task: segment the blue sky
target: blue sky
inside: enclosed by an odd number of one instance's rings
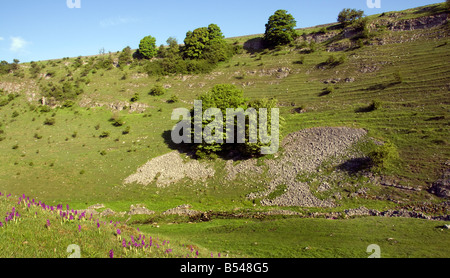
[[[0,0],[0,60],[11,62],[15,58],[24,62],[98,54],[100,49],[113,52],[121,50],[127,46],[137,48],[141,39],[149,34],[155,37],[158,45],[164,44],[168,37],[176,37],[181,44],[187,31],[214,23],[220,26],[226,37],[263,33],[269,16],[279,9],[285,9],[296,18],[298,28],[335,22],[338,14],[344,8],[362,9],[368,15],[442,2],[430,0],[381,0],[381,8],[368,8],[366,0],[231,0],[227,1],[209,0],[76,0],[81,3],[81,8],[69,8],[66,0]]]

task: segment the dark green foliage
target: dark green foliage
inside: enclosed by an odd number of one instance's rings
[[[329,86],[325,88],[324,88],[321,94],[319,95],[323,96],[331,94],[335,92],[335,88],[333,86]]]
[[[373,100],[368,109],[369,111],[373,111],[378,110],[382,108],[382,102],[377,100]]]
[[[131,102],[135,102],[139,101],[140,96],[139,93],[135,93],[134,95],[130,100]]]
[[[40,87],[42,92],[42,95],[49,98],[53,98],[58,101],[72,100],[76,98],[76,97],[84,92],[81,86],[81,79],[74,83],[66,81],[61,84],[50,82],[45,85],[42,83]]]
[[[165,46],[164,45],[160,45],[159,49],[158,47],[157,56],[159,58],[166,58],[167,56],[167,50]]]
[[[73,107],[75,104],[75,102],[71,100],[67,100],[63,103],[62,107],[67,108]]]
[[[266,28],[264,36],[264,39],[268,46],[273,47],[279,45],[283,45],[288,44],[296,39],[298,35],[295,30],[297,22],[291,14],[288,14],[286,10],[277,10],[274,15],[270,16],[268,23],[266,24]]]
[[[393,73],[394,81],[395,84],[399,84],[403,83],[403,78],[402,74],[398,71],[397,71]]]
[[[233,54],[233,48],[227,44],[221,31],[220,27],[215,24],[211,24],[207,27],[198,28],[193,31],[187,32],[186,37],[184,41],[185,45],[183,49],[183,53],[185,58],[192,59],[203,59],[207,60],[210,64],[215,64],[219,62],[228,60]]]
[[[247,109],[246,100],[243,95],[243,91],[239,89],[233,85],[229,84],[220,84],[215,86],[208,92],[200,96],[199,100],[202,100],[203,108],[203,112],[210,108],[217,108],[221,110],[223,115],[226,115],[226,108],[239,108]],[[221,143],[208,144],[204,142],[203,143],[195,145],[196,155],[200,157],[204,157],[213,154],[217,154],[224,150],[224,146],[227,144]],[[203,128],[209,123],[204,121],[203,121]],[[226,138],[226,134],[224,131],[223,135],[224,141]],[[224,128],[225,131],[225,125]]]
[[[99,57],[97,62],[94,67],[96,69],[100,69],[111,70],[114,66],[113,57],[112,59],[111,55],[107,55],[109,56],[103,56]]]
[[[152,76],[178,74],[192,74],[207,73],[211,72],[219,62],[226,61],[232,57],[235,53],[240,51],[242,47],[236,46],[231,46],[227,44],[219,27],[215,24],[211,24],[207,27],[198,28],[193,31],[188,31],[184,41],[185,45],[181,48],[176,39],[171,37],[167,41],[168,47],[161,45],[156,55],[161,59],[154,61],[149,61],[142,66],[148,74]]]
[[[259,118],[259,108],[268,108],[268,130],[271,130],[270,124],[271,120],[271,108],[275,108],[277,104],[276,99],[262,99],[249,102],[244,96],[242,90],[231,84],[220,84],[215,86],[208,92],[199,97],[202,101],[202,105],[203,112],[210,108],[216,108],[220,109],[224,118],[223,125],[223,137],[224,143],[218,143],[208,144],[204,142],[200,144],[193,144],[194,150],[199,158],[204,158],[208,157],[213,158],[220,154],[225,154],[231,151],[239,150],[243,156],[257,156],[261,155],[261,147],[265,146],[258,139],[257,143],[249,143],[249,121],[247,120],[244,128],[245,130],[245,143],[226,144],[227,135],[226,130],[226,108],[241,108],[245,110],[250,107],[256,109]],[[238,122],[235,117],[235,134],[236,136]],[[203,121],[203,129],[211,122]],[[194,114],[193,110],[190,114]],[[196,119],[192,119],[193,123]],[[191,132],[195,132],[193,128]]]
[[[30,73],[32,78],[37,78],[37,77],[41,70],[41,66],[35,62],[32,61],[30,64],[31,66],[29,70]]]
[[[166,90],[162,85],[158,84],[156,84],[151,90],[149,93],[150,95],[155,96],[160,96],[165,94]]]
[[[377,147],[374,151],[370,152],[368,156],[371,160],[373,164],[373,170],[376,171],[381,171],[389,168],[395,161],[399,159],[399,154],[397,149],[395,145],[389,142],[386,142],[386,143],[382,145]]]
[[[353,27],[357,32],[358,30],[358,34],[351,39],[355,40],[362,39],[367,39],[371,37],[369,28],[368,27],[368,19],[366,18],[360,18],[353,23]]]
[[[99,136],[99,138],[106,138],[110,136],[110,132],[106,131],[103,131]]]
[[[125,130],[122,131],[122,134],[125,135],[129,134],[130,132],[131,127],[129,126],[128,125],[125,129]]]
[[[83,65],[82,57],[80,56],[78,57],[77,57],[72,65],[72,66],[75,70],[79,68]]]
[[[11,70],[11,68],[10,64],[6,61],[1,61],[0,64],[0,75],[4,74],[8,74]]]
[[[43,105],[38,108],[41,113],[46,113],[51,112],[51,108],[50,107],[46,105]]]
[[[172,95],[167,102],[170,103],[175,103],[179,101],[179,99],[176,95]]]
[[[44,125],[48,125],[51,126],[55,125],[56,121],[54,118],[46,118],[44,122]]]
[[[183,51],[186,58],[194,59],[198,59],[201,58],[204,50],[209,41],[209,35],[208,28],[204,27],[200,27],[202,28],[198,28],[193,31],[188,31],[186,35],[186,37],[184,41],[185,46],[184,47],[184,51]]]
[[[331,55],[329,56],[325,62],[320,64],[319,66],[323,66],[322,67],[326,66],[331,67],[335,67],[344,63],[347,61],[347,56],[344,54],[337,58],[335,57],[337,56]]]
[[[141,41],[139,45],[139,54],[143,56],[142,57],[146,59],[150,59],[156,56],[157,52],[156,45],[156,40],[154,37],[150,36],[145,36]]]
[[[0,89],[0,107],[5,106],[7,105],[17,97],[15,94],[8,94],[7,96],[3,97],[1,96],[4,91]]]
[[[132,52],[130,47],[128,46],[124,48],[119,56],[119,67],[121,67],[121,68],[131,63],[132,61]]]
[[[352,24],[357,20],[363,17],[364,16],[364,12],[362,10],[358,10],[352,9],[346,8],[348,9],[344,9],[339,13],[338,18],[338,22],[339,22],[345,26],[351,25]]]
[[[122,118],[121,119],[118,115],[114,115],[110,118],[109,122],[110,121],[112,125],[116,127],[120,127],[124,125],[124,122]],[[96,128],[98,131],[97,127]]]
[[[12,113],[12,117],[14,118],[19,116],[19,112],[15,111]]]

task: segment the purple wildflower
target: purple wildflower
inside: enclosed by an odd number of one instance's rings
[[[78,231],[81,232],[81,225],[78,225]]]
[[[109,252],[109,254],[110,258],[114,258],[114,252],[112,248]]]
[[[47,227],[50,227],[50,222],[47,218]]]
[[[0,227],[3,227],[3,223],[1,221],[0,223]]]
[[[125,249],[127,245],[125,238],[122,243],[122,245]]]
[[[120,235],[121,235],[121,230],[119,229],[117,229],[117,234]]]

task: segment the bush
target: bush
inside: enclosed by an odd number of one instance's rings
[[[321,94],[322,95],[328,95],[334,93],[335,89],[333,86],[329,86],[325,88],[324,88]]]
[[[403,83],[403,78],[402,74],[398,71],[394,73],[393,72],[394,82],[395,84],[399,84]]]
[[[345,26],[347,26],[354,23],[357,20],[363,17],[364,16],[364,12],[361,10],[350,9],[346,8],[348,9],[344,9],[339,13],[338,18],[338,22],[339,22]]]
[[[113,126],[118,127],[119,127],[123,126],[124,122],[122,118],[121,118],[117,115],[113,115],[110,119],[109,121],[111,122]],[[96,128],[98,131],[97,127]]]
[[[134,95],[130,100],[131,102],[135,102],[139,101],[140,96],[139,93],[135,93]]]
[[[369,111],[373,111],[378,110],[382,108],[382,102],[378,100],[373,100],[371,104],[369,105],[368,109]]]
[[[158,84],[154,86],[151,90],[149,94],[153,96],[160,96],[165,94],[166,92],[166,91],[162,85]]]
[[[75,102],[71,100],[67,100],[63,103],[62,107],[67,108],[73,107],[75,104]]]
[[[130,126],[127,126],[123,132],[121,133],[124,135],[126,135],[130,133],[130,128],[131,130]]]
[[[131,49],[128,45],[127,47],[123,49],[119,57],[119,66],[122,68],[127,65],[131,63],[132,61],[132,56]]]
[[[386,142],[386,143],[378,147],[368,155],[372,162],[373,168],[376,171],[380,171],[388,169],[395,161],[399,159],[399,154],[397,149],[395,145],[389,142]]]
[[[44,120],[44,125],[46,125],[53,126],[56,122],[57,121],[53,118],[46,118],[45,122]]]
[[[176,95],[172,95],[167,102],[170,103],[175,103],[179,101],[179,99]]]
[[[106,131],[103,131],[99,136],[99,138],[106,138],[110,136],[110,132]]]
[[[46,113],[51,112],[51,108],[50,107],[46,105],[43,105],[39,107],[39,111],[42,113]]]
[[[347,56],[344,54],[337,58],[333,55],[330,55],[324,63],[326,65],[328,65],[334,67],[344,63],[347,61]]]
[[[12,113],[12,117],[14,118],[19,116],[19,112],[15,111]]]

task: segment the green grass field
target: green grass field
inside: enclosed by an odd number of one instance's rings
[[[244,52],[221,64],[210,74],[163,76],[146,76],[143,66],[136,64],[124,68],[102,69],[82,73],[86,65],[74,68],[75,58],[36,62],[44,67],[35,79],[30,75],[30,63],[20,64],[21,77],[10,74],[0,76],[0,101],[7,99],[10,92],[18,95],[0,108],[0,192],[20,196],[24,194],[50,205],[69,204],[71,208],[84,209],[99,202],[116,211],[127,211],[132,204],[141,204],[159,213],[183,204],[190,204],[194,210],[222,212],[243,211],[264,211],[273,209],[247,199],[247,194],[264,190],[267,178],[238,180],[231,185],[225,181],[225,161],[221,159],[211,162],[217,174],[205,184],[187,179],[166,188],[158,188],[155,183],[145,186],[135,184],[123,185],[123,180],[149,160],[172,151],[166,135],[176,123],[170,119],[173,109],[181,107],[191,108],[195,98],[217,84],[231,83],[244,90],[245,96],[251,99],[275,97],[279,102],[282,115],[286,121],[282,135],[313,127],[343,126],[367,129],[369,136],[381,141],[391,141],[397,148],[401,158],[379,175],[419,191],[405,191],[368,184],[371,195],[390,197],[381,200],[346,198],[338,202],[339,206],[331,209],[290,207],[286,209],[298,212],[312,211],[329,212],[364,206],[375,209],[392,209],[410,203],[440,203],[444,200],[426,192],[427,188],[442,175],[450,156],[449,135],[449,101],[450,59],[449,24],[429,29],[393,32],[372,30],[373,37],[363,47],[334,52],[326,51],[331,42],[319,43],[317,51],[307,54],[301,51],[300,42],[277,50],[254,52]],[[365,218],[342,220],[306,219],[275,217],[263,220],[241,219],[215,219],[211,222],[190,224],[184,220],[172,225],[170,220],[161,220],[160,229],[136,222],[136,226],[146,233],[173,240],[180,246],[189,244],[199,246],[204,254],[220,252],[235,257],[367,257],[366,247],[371,244],[379,244],[383,257],[448,257],[450,241],[448,231],[435,228],[445,223],[413,219]],[[23,221],[1,230],[0,257],[67,257],[66,246],[73,243],[87,246],[82,256],[107,257],[109,252],[116,244],[113,228],[102,236],[97,235],[95,224],[79,237],[73,222],[43,234],[46,217],[34,218],[29,211]],[[79,80],[84,92],[72,107],[62,107],[46,110],[39,105],[41,86]],[[399,19],[410,19],[444,11],[444,4],[436,4],[431,10],[421,8],[398,12]],[[113,112],[110,106],[123,108],[137,92],[140,97],[137,103],[143,107],[142,111],[130,113],[130,108]],[[345,62],[334,67],[320,67],[330,56],[345,57]],[[156,83],[168,87],[166,95],[157,97],[147,94]],[[366,183],[362,176],[346,174],[342,178],[345,183]],[[231,43],[242,44],[261,35],[227,39]],[[380,102],[382,107],[372,112],[367,109],[374,100]],[[0,211],[10,210],[13,205],[1,199]],[[391,17],[392,13],[368,17],[374,21]],[[322,28],[299,29],[305,35],[316,32]],[[114,117],[122,119],[122,126],[114,126],[110,120]],[[333,173],[335,165],[323,165],[325,173]],[[178,96],[179,102],[167,103],[170,96]],[[84,63],[101,57],[80,57]],[[352,43],[347,39],[333,43]],[[361,146],[359,150],[367,154],[368,150]],[[111,53],[115,60],[119,53]],[[296,108],[306,112],[297,114]],[[53,241],[56,232],[61,235]],[[123,252],[117,256],[129,256]]]

